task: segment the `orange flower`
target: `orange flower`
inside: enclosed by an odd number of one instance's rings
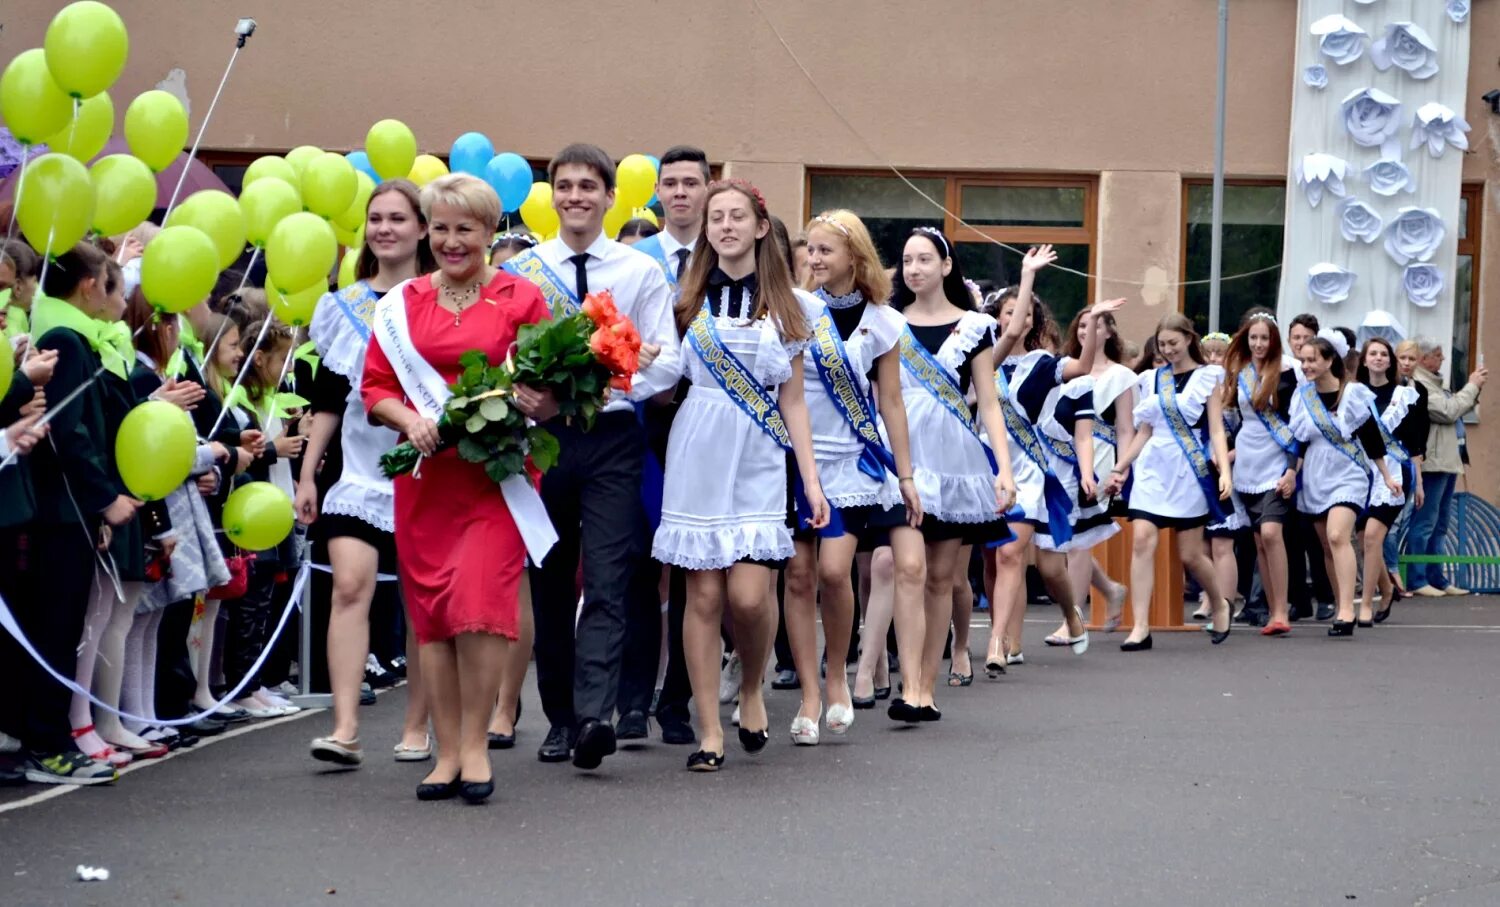
[[[613,323],[621,317],[610,291],[606,290],[598,293],[591,293],[587,295],[581,306],[582,311],[596,326],[601,327]]]

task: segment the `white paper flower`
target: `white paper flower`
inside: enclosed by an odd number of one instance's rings
[[[1356,278],[1356,274],[1338,265],[1326,262],[1313,265],[1309,270],[1307,281],[1309,296],[1312,301],[1328,304],[1334,304],[1347,300]]]
[[[1438,51],[1432,40],[1421,27],[1411,22],[1400,22],[1387,25],[1385,34],[1371,44],[1371,59],[1378,70],[1386,71],[1394,65],[1417,79],[1426,79],[1437,73],[1439,67],[1437,61]]]
[[[1348,162],[1337,156],[1325,153],[1313,153],[1305,156],[1296,169],[1296,180],[1303,188],[1309,204],[1316,209],[1321,201],[1325,190],[1332,195],[1342,198],[1346,195],[1344,179],[1348,171]]]
[[[1411,148],[1416,149],[1425,143],[1432,158],[1440,158],[1446,147],[1451,146],[1461,151],[1468,149],[1469,143],[1466,134],[1471,128],[1465,119],[1443,104],[1430,102],[1418,109],[1413,120]]]
[[[1446,7],[1446,11],[1452,21],[1461,24],[1467,20],[1470,10],[1470,4],[1469,0],[1448,0]]]
[[[1384,246],[1389,256],[1399,265],[1405,266],[1413,260],[1429,261],[1443,241],[1446,231],[1438,211],[1430,208],[1411,207],[1402,207],[1387,227]]]
[[[1410,303],[1420,307],[1432,307],[1437,304],[1438,298],[1444,289],[1444,280],[1441,270],[1433,264],[1411,264],[1404,269],[1402,279],[1403,288]]]
[[[1306,85],[1316,90],[1323,90],[1328,85],[1328,74],[1326,68],[1320,64],[1314,64],[1305,68],[1303,75],[1303,80]]]
[[[1350,242],[1359,241],[1369,244],[1374,243],[1381,233],[1384,224],[1381,216],[1372,208],[1361,200],[1347,197],[1338,207],[1340,218],[1340,232],[1344,239]]]
[[[1344,99],[1341,105],[1341,112],[1345,128],[1354,142],[1362,147],[1378,147],[1397,134],[1400,127],[1399,115],[1401,107],[1400,100],[1376,88],[1367,88],[1354,91]]]
[[[1363,172],[1372,192],[1385,197],[1391,197],[1404,190],[1408,193],[1414,193],[1416,189],[1415,182],[1407,166],[1402,161],[1391,159],[1382,159],[1366,167]]]
[[[1365,30],[1348,18],[1338,14],[1332,14],[1313,23],[1310,30],[1313,35],[1319,37],[1319,46],[1323,55],[1340,66],[1347,65],[1359,59],[1364,53]]]

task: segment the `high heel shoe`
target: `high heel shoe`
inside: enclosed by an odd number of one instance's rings
[[[852,707],[837,703],[828,706],[826,714],[826,725],[829,732],[839,736],[847,733],[855,718]]]
[[[985,662],[985,668],[987,679],[994,680],[1006,673],[1005,660],[1002,642],[997,640],[990,645]]]
[[[1230,635],[1233,625],[1233,612],[1232,608],[1226,599],[1224,604],[1228,617],[1224,631],[1212,630],[1213,624],[1209,624],[1208,628],[1212,645],[1219,645],[1226,641]]]
[[[1328,628],[1327,633],[1328,637],[1353,637],[1356,623],[1352,621],[1344,621],[1334,620]]]
[[[810,719],[800,715],[796,716],[791,724],[790,733],[794,745],[801,746],[815,746],[819,744],[820,740],[819,721],[823,712],[820,707],[818,716]]]
[[[1153,648],[1153,641],[1152,637],[1149,633],[1139,641],[1125,641],[1120,644],[1120,649],[1125,652],[1148,651]]]

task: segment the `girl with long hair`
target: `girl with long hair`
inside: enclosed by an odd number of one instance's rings
[[[1385,338],[1371,337],[1360,352],[1356,380],[1371,390],[1374,422],[1386,446],[1385,464],[1387,473],[1398,479],[1402,491],[1394,493],[1372,473],[1371,492],[1363,524],[1364,577],[1356,619],[1360,627],[1371,627],[1387,618],[1398,594],[1385,567],[1383,552],[1387,535],[1405,507],[1407,496],[1404,489],[1414,488],[1416,500],[1421,501],[1420,468],[1429,427],[1425,394],[1416,383],[1399,375],[1396,349]]]
[[[747,754],[760,753],[769,739],[769,720],[760,683],[775,633],[776,611],[768,592],[772,575],[795,551],[787,519],[787,449],[794,452],[800,480],[801,519],[816,530],[828,523],[828,505],[819,483],[804,392],[802,353],[811,338],[810,311],[794,292],[784,258],[770,236],[770,217],[760,192],[742,180],[716,182],[707,193],[702,241],[684,277],[675,315],[690,389],[671,429],[664,474],[662,519],[653,541],[652,558],[688,570],[683,645],[699,723],[700,748],[687,759],[689,771],[711,772],[723,767],[725,749],[718,697],[721,662],[720,620],[727,600],[735,644],[749,682],[741,687],[739,739]]]
[[[1305,444],[1300,464],[1303,479],[1297,494],[1298,511],[1313,519],[1335,595],[1336,614],[1327,632],[1330,637],[1353,637],[1357,614],[1355,603],[1356,558],[1352,543],[1356,520],[1371,498],[1372,474],[1377,472],[1392,498],[1401,495],[1401,484],[1386,466],[1387,447],[1376,419],[1373,392],[1362,383],[1347,381],[1344,367],[1348,349],[1339,349],[1343,338],[1334,341],[1323,333],[1303,343],[1298,355],[1305,381],[1292,400],[1291,425],[1294,435]]]
[[[1180,313],[1165,316],[1156,328],[1157,353],[1166,364],[1145,376],[1138,387],[1143,397],[1132,414],[1138,431],[1112,471],[1106,487],[1108,494],[1119,491],[1138,457],[1128,511],[1133,535],[1131,567],[1134,627],[1121,647],[1125,652],[1151,649],[1150,606],[1154,589],[1155,554],[1161,528],[1176,529],[1181,559],[1212,601],[1211,642],[1217,646],[1229,637],[1232,617],[1205,544],[1204,527],[1225,517],[1219,502],[1228,500],[1232,490],[1232,477],[1219,388],[1224,369],[1206,364],[1193,323]]]

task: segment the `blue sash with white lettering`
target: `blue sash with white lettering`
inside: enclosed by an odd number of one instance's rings
[[[883,482],[887,470],[893,475],[899,474],[893,455],[884,445],[874,420],[875,406],[873,399],[861,391],[854,368],[848,357],[846,347],[826,308],[813,326],[814,362],[823,385],[834,405],[865,446],[858,463],[859,470],[878,482]]]
[[[660,264],[669,284],[675,292],[678,286],[675,264],[668,261],[660,240],[659,235],[653,235],[634,244],[633,248],[650,256]]]
[[[904,329],[899,342],[902,364],[913,379],[926,390],[968,430],[983,449],[992,471],[998,475],[998,464],[990,447],[983,442],[963,394],[948,372],[914,336],[908,327]]]
[[[1046,456],[1042,446],[1044,436],[1056,454],[1066,462],[1077,464],[1077,457],[1072,444],[1047,437],[1021,415],[1017,408],[1020,404],[1013,397],[1002,370],[997,370],[995,381],[1002,415],[1009,435],[1016,444],[1043,474],[1043,499],[1047,513],[1048,533],[1056,544],[1065,544],[1073,538],[1072,501]]]
[[[581,310],[581,302],[572,283],[563,281],[542,259],[535,249],[528,249],[511,258],[503,265],[503,269],[534,284],[538,287],[549,306],[554,319],[569,317]]]
[[[687,340],[726,396],[783,450],[792,452],[792,442],[778,404],[739,359],[722,342],[709,306],[705,304],[688,328]],[[799,522],[804,525],[813,516],[798,475],[794,484],[794,493]],[[826,537],[838,537],[844,534],[841,520],[837,520],[837,509],[831,509],[829,524],[818,533]]]
[[[1334,423],[1334,417],[1318,394],[1314,382],[1308,382],[1299,389],[1311,419],[1326,441],[1367,474],[1371,468],[1362,447],[1352,439],[1346,438]],[[1379,421],[1378,414],[1374,417]]]
[[[372,334],[371,322],[376,304],[380,297],[365,281],[358,281],[334,294],[334,299],[351,327],[364,342],[368,343]]]
[[[1252,405],[1252,409],[1262,424],[1281,449],[1285,452],[1294,456],[1297,452],[1297,442],[1287,421],[1283,420],[1275,410],[1261,411]],[[1255,376],[1253,366],[1247,365],[1240,373],[1238,377],[1239,388],[1247,399],[1253,400],[1253,387],[1247,376]]]
[[[1156,374],[1156,391],[1161,400],[1162,409],[1172,435],[1189,463],[1206,498],[1211,524],[1223,522],[1227,519],[1220,503],[1216,481],[1210,466],[1210,459],[1202,441],[1187,422],[1177,403],[1177,395],[1171,367],[1167,365],[1160,368]]]

